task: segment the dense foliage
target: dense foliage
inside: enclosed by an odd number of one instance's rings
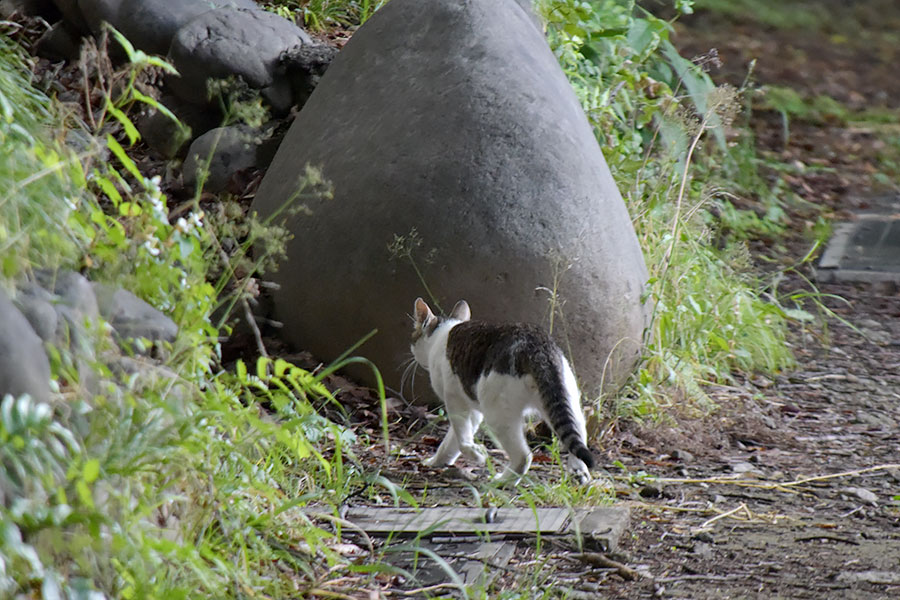
[[[720,244],[712,212],[743,217],[727,199],[735,194],[756,195],[761,182],[752,162],[747,159],[746,132],[732,125],[742,109],[740,90],[714,86],[702,67],[715,57],[701,57],[692,62],[680,56],[670,40],[672,25],[626,0],[540,0],[536,5],[547,23],[547,36],[594,126],[608,162],[629,206],[651,276],[647,300],[653,307],[653,322],[647,337],[647,353],[629,393],[616,404],[626,415],[659,416],[660,407],[687,399],[704,404],[703,382],[729,380],[734,372],[773,371],[790,365],[792,358],[784,343],[786,310],[760,295],[766,284],[753,278],[744,244]],[[677,12],[692,11],[692,1],[674,2]],[[777,229],[777,210],[772,225]]]
[[[170,223],[170,208],[157,180],[144,177],[127,153],[130,121],[124,112],[139,91],[124,84],[107,101],[108,121],[98,117],[96,130],[81,129],[32,87],[25,57],[6,39],[0,39],[0,180],[0,238],[5,288],[37,268],[69,268],[83,271],[93,280],[126,285],[173,316],[181,329],[177,342],[161,351],[167,367],[142,376],[111,370],[101,357],[111,343],[101,327],[92,331],[91,352],[54,348],[53,373],[61,391],[59,403],[52,406],[6,396],[0,406],[0,594],[50,598],[169,598],[242,596],[249,590],[283,598],[304,590],[336,557],[325,542],[334,536],[311,523],[297,508],[315,500],[342,496],[355,477],[342,449],[355,436],[318,415],[317,406],[333,399],[317,377],[281,361],[262,360],[250,371],[240,366],[235,373],[221,372],[217,364],[218,331],[210,321],[221,285],[207,278],[219,244],[216,229],[196,206]],[[153,60],[135,52],[122,80],[126,81]],[[83,381],[85,364],[98,382]],[[262,399],[275,413],[259,410]]]

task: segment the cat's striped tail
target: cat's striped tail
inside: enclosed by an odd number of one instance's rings
[[[531,370],[544,404],[544,411],[550,426],[559,439],[562,446],[579,459],[591,470],[595,465],[595,459],[588,447],[584,435],[583,418],[577,389],[567,389],[567,386],[575,387],[574,376],[569,372],[570,377],[566,377],[566,372],[569,368],[561,352],[557,356],[545,357],[541,360],[534,361]],[[580,412],[577,416],[574,411]]]

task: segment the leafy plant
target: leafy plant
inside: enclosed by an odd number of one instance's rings
[[[536,5],[547,23],[548,38],[589,116],[612,172],[624,193],[651,275],[646,300],[652,308],[653,322],[647,336],[647,351],[629,393],[617,402],[618,410],[631,416],[655,418],[675,398],[689,397],[699,406],[709,407],[703,392],[704,382],[729,380],[735,371],[778,370],[791,364],[791,356],[784,344],[786,314],[762,296],[764,284],[751,276],[746,251],[737,245],[720,249],[713,244],[716,221],[710,211],[735,217],[730,222],[737,228],[737,215],[750,214],[735,210],[727,198],[759,190],[736,189],[712,174],[726,165],[743,172],[747,185],[761,186],[751,146],[742,146],[740,155],[724,143],[731,124],[740,111],[739,90],[715,87],[703,70],[704,61],[715,61],[715,55],[691,62],[681,57],[669,40],[671,24],[642,10],[633,2],[621,0],[542,0]],[[774,202],[765,219],[757,218],[760,228],[779,222],[778,204]],[[692,3],[675,3],[676,12],[692,11]]]
[[[104,23],[104,34],[100,39],[96,56],[104,62],[108,61],[108,55],[105,50],[110,33],[125,53],[127,60],[127,68],[114,71],[109,63],[105,65],[111,77],[98,79],[98,84],[107,86],[102,90],[105,103],[97,118],[91,111],[87,113],[95,130],[101,130],[106,119],[111,116],[120,123],[130,143],[135,143],[140,136],[136,128],[126,114],[134,105],[139,103],[149,106],[162,114],[176,125],[178,138],[188,139],[190,132],[167,107],[162,104],[152,95],[141,91],[141,78],[148,72],[155,71],[163,74],[178,75],[177,70],[162,58],[147,54],[137,49],[119,32],[108,23]],[[82,58],[89,56],[93,53],[84,53]],[[86,65],[82,61],[82,70],[87,69]]]
[[[4,149],[0,156],[0,178],[4,183],[0,196],[0,270],[5,278],[13,278],[34,261],[49,268],[65,265],[90,236],[90,232],[67,225],[81,198],[81,189],[84,179],[78,156],[60,151],[56,145],[45,143],[38,130],[55,115],[42,96],[30,84],[30,76],[21,50],[4,36],[0,36],[0,145]],[[82,152],[82,157],[94,155],[99,149],[99,145],[90,145]]]

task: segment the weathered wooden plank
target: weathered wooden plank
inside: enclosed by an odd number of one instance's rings
[[[506,568],[517,547],[517,542],[505,539],[538,534],[554,536],[559,540],[567,540],[573,549],[599,549],[603,551],[614,551],[629,522],[628,506],[618,506],[572,509],[562,508],[510,508],[488,509],[445,506],[421,509],[380,507],[358,507],[349,509],[344,518],[373,536],[422,536],[415,543],[416,548],[427,548],[444,559],[441,564],[420,552],[411,549],[388,555],[390,563],[413,573],[417,587],[448,582],[447,565],[459,575],[465,585],[486,588],[494,578]],[[488,532],[490,537],[481,537]]]
[[[386,534],[459,533],[501,533],[550,534],[563,532],[572,514],[567,508],[538,508],[533,511],[529,508],[508,508],[488,509],[464,507],[441,507],[417,509],[411,508],[380,508],[358,507],[349,510],[345,518],[372,535]]]
[[[889,281],[900,282],[900,216],[886,213],[857,214],[852,222],[840,223],[836,224],[830,240],[816,268],[816,277],[822,281],[857,281],[870,282]]]

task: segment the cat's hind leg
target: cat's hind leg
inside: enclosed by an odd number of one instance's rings
[[[483,414],[477,410],[471,410],[469,418],[469,427],[473,436],[477,433],[483,419]],[[478,466],[483,466],[486,461],[487,454],[487,450],[483,444],[473,442],[473,446],[476,456],[471,460],[474,460]]]
[[[585,463],[575,455],[569,453],[567,457],[567,463],[568,469],[578,481],[582,485],[587,484],[591,479],[590,471]]]
[[[495,480],[502,484],[516,484],[529,470],[532,460],[532,454],[526,440],[521,418],[511,419],[512,423],[508,420],[502,423],[488,423],[497,440],[509,458],[509,462],[504,471],[496,476]]]
[[[478,466],[484,465],[486,458],[486,453],[484,449],[474,443],[474,435],[483,419],[480,411],[472,410],[468,412],[449,414],[450,425],[448,432],[434,456],[422,462],[427,467],[451,466],[461,453]]]
[[[443,467],[452,465],[460,455],[460,450],[457,437],[454,429],[451,423],[449,430],[433,456],[423,461],[423,464],[428,467]]]

